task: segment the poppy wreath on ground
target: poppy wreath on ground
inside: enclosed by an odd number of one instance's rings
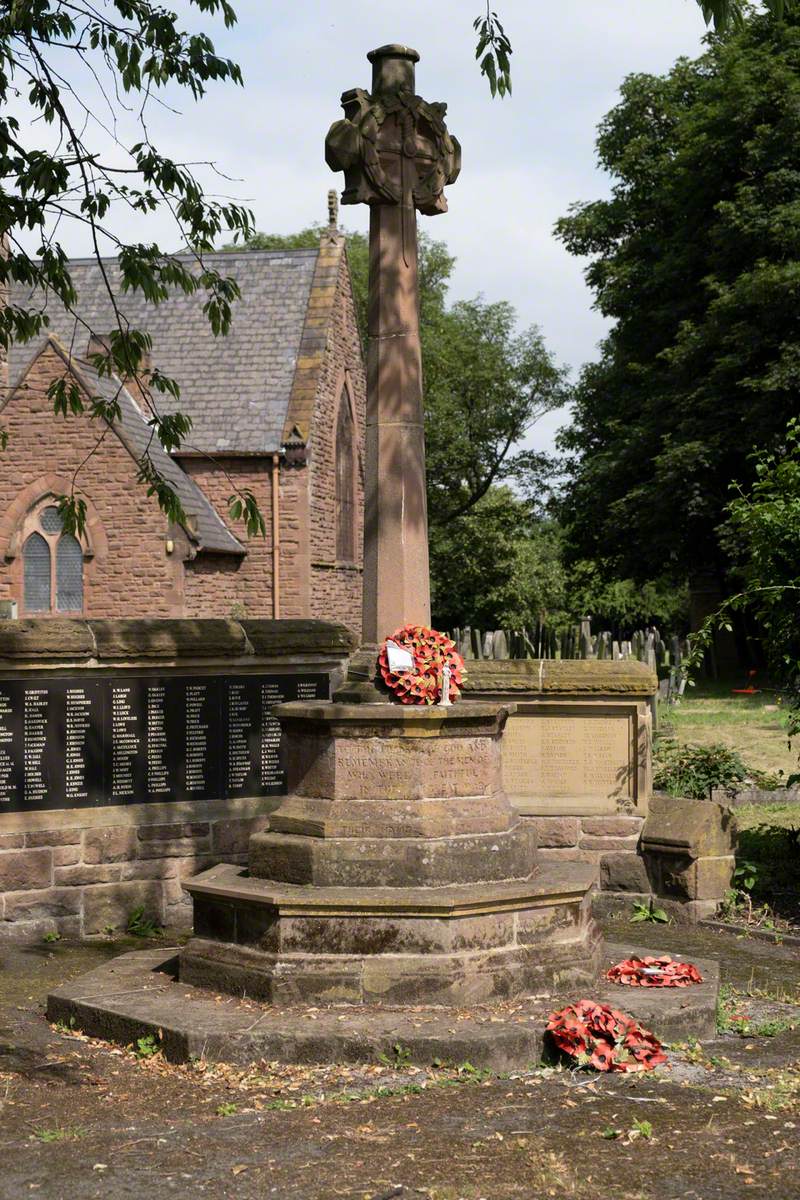
[[[611,967],[606,977],[614,983],[642,987],[686,987],[704,982],[695,964],[675,961],[668,954],[660,957],[633,957]]]
[[[578,1066],[590,1066],[599,1071],[610,1072],[636,1072],[649,1070],[666,1061],[666,1056],[657,1038],[624,1013],[605,1005],[586,1000],[582,1000],[551,1014],[546,1028],[559,1050],[577,1060]]]
[[[416,625],[406,625],[395,632],[382,646],[378,658],[380,674],[387,687],[405,704],[436,704],[441,699],[442,685],[442,673],[445,666],[449,666],[451,672],[449,694],[451,701],[457,699],[460,694],[465,674],[464,661],[458,653],[455,643],[445,635],[429,628]],[[387,646],[389,642],[410,652],[414,664],[411,669],[396,671],[390,670]]]

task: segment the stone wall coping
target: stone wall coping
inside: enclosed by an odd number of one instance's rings
[[[200,801],[171,801],[63,809],[36,810],[10,813],[0,812],[0,835],[20,832],[27,833],[68,829],[89,829],[113,826],[140,827],[149,825],[170,824],[226,819],[240,819],[268,814],[276,808],[284,797],[280,796],[241,797]]]
[[[461,701],[450,706],[403,705],[397,702],[357,704],[326,702],[289,701],[276,705],[272,711],[284,728],[289,727],[300,732],[319,732],[331,736],[360,737],[416,737],[472,735],[491,736],[501,731],[507,718],[517,708],[514,703],[491,701]]]
[[[656,692],[658,683],[657,675],[651,668],[637,660],[567,660],[531,659],[527,660],[469,660],[463,690],[471,695],[478,693],[507,693],[550,694],[554,693],[650,696]]]
[[[281,659],[296,656],[328,656],[340,660],[348,657],[355,648],[357,639],[345,626],[313,619],[257,620],[167,618],[161,619],[114,619],[27,618],[0,622],[0,668],[61,666],[67,661],[76,666],[123,664],[134,661],[181,663],[217,660],[244,662],[258,658]]]

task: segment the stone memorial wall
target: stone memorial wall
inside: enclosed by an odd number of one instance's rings
[[[35,937],[53,931],[76,936],[124,926],[131,911],[142,903],[153,920],[186,925],[192,914],[181,888],[182,879],[218,861],[245,861],[248,840],[287,789],[279,725],[271,710],[282,701],[326,699],[342,675],[353,640],[343,627],[316,621],[78,621],[42,619],[4,622],[0,631],[0,934]]]
[[[635,855],[652,791],[652,701],[658,684],[653,670],[637,661],[533,660],[469,661],[465,697],[514,700],[518,711],[507,721],[502,752],[504,786],[514,806],[536,826],[541,858],[591,862],[598,866],[598,883],[606,855]]]
[[[88,679],[83,675],[4,679],[0,674],[0,814],[165,801],[190,801],[285,794],[285,768],[280,752],[280,726],[270,712],[283,701],[329,699],[329,675],[323,672],[253,673],[246,674],[137,675]]]

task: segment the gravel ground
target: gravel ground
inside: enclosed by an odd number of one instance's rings
[[[128,947],[115,943],[0,948],[0,1200],[142,1197],[152,1190],[175,1197],[389,1200],[414,1196],[437,1200],[567,1197],[618,1200],[729,1200],[743,1196],[800,1199],[800,961],[797,950],[716,933],[641,929],[617,923],[607,933],[619,942],[642,936],[643,947],[721,959],[724,980],[723,1031],[714,1041],[671,1048],[669,1065],[647,1076],[609,1076],[522,1064],[506,1077],[488,1076],[462,1064],[450,1069],[413,1069],[397,1063],[346,1068],[258,1065],[247,1071],[197,1062],[173,1067],[156,1054],[142,1056],[47,1025],[42,1014],[47,991]]]

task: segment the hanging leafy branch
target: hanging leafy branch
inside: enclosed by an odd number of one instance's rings
[[[139,478],[171,521],[187,520],[175,489],[156,468],[148,450],[156,438],[168,453],[183,445],[191,430],[191,418],[179,411],[160,411],[162,399],[173,410],[181,398],[177,380],[146,366],[152,341],[147,333],[132,326],[124,313],[124,293],[138,291],[154,306],[163,303],[175,291],[204,294],[203,309],[215,336],[227,333],[239,285],[203,261],[222,234],[245,239],[253,229],[251,212],[233,201],[209,199],[192,171],[197,165],[179,162],[160,152],[149,137],[147,110],[169,86],[184,88],[198,101],[212,81],[243,83],[238,65],[217,54],[208,35],[180,29],[177,15],[150,0],[15,0],[0,10],[0,290],[8,299],[12,283],[24,286],[30,298],[0,307],[0,346],[7,353],[12,343],[27,343],[41,335],[49,323],[47,305],[55,300],[74,317],[75,330],[63,374],[47,389],[56,416],[85,415],[106,424],[120,420],[119,392],[133,380],[150,408],[151,441],[138,463]],[[77,225],[86,228],[113,314],[114,329],[94,330],[83,318],[61,232]],[[118,209],[144,216],[165,208],[174,217],[185,251],[170,253],[154,242],[125,241],[114,218]],[[99,377],[118,381],[113,395],[87,397],[70,372],[77,334],[96,348],[87,358]],[[107,425],[73,477],[71,493],[56,498],[67,531],[83,531],[87,508],[76,492],[79,471],[96,450],[108,429]],[[227,0],[189,0],[202,14],[221,15],[226,28],[236,23],[235,13]],[[117,116],[128,113],[140,131],[129,145],[118,132]],[[250,496],[242,496],[242,511],[251,514],[246,524],[260,528]],[[115,254],[121,283],[113,285],[104,259]],[[38,243],[32,253],[26,246],[32,234]],[[7,433],[0,429],[0,450],[7,444]]]
[[[475,57],[479,60],[481,73],[488,81],[492,97],[498,94],[502,97],[511,93],[510,57],[512,53],[512,46],[496,13],[491,10],[488,1],[485,15],[477,17],[473,23],[473,28],[478,35]]]
[[[474,18],[473,29],[478,35],[475,57],[479,61],[481,74],[487,79],[492,97],[511,95],[510,57],[513,52],[511,43],[498,16],[487,3],[486,13]],[[748,6],[748,0],[696,0],[707,25],[713,25],[717,33],[741,27],[744,22]],[[780,21],[785,17],[800,11],[800,0],[763,0],[763,6],[774,19]]]
[[[747,0],[697,0],[707,25],[713,24],[716,31],[721,32],[727,29],[740,27],[744,23],[747,7]],[[763,0],[763,6],[775,20],[779,20],[798,11],[798,0]]]

